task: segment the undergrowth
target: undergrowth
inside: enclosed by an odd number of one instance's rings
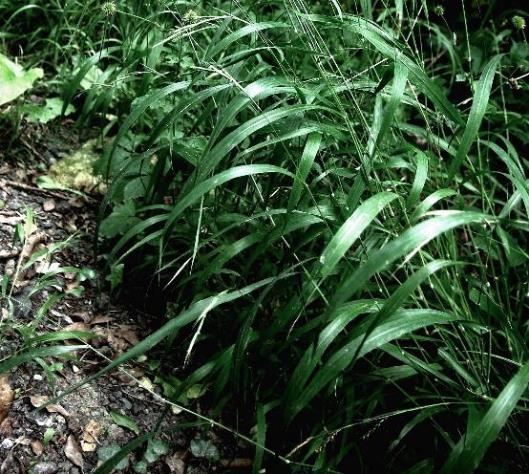
[[[99,232],[113,287],[127,274],[126,283],[157,295],[164,310],[159,328],[95,377],[160,344],[168,345],[168,362],[179,368],[182,379],[167,378],[173,403],[192,385],[205,385],[214,420],[255,444],[254,472],[321,470],[325,472],[414,472],[527,471],[527,394],[529,350],[527,345],[529,190],[526,174],[528,131],[525,109],[529,56],[525,35],[525,15],[516,2],[447,2],[446,6],[424,1],[369,2],[240,1],[50,2],[39,0],[17,10],[15,1],[0,1],[4,52],[45,69],[49,88],[77,106],[78,126],[97,125],[109,143],[97,169],[110,183],[102,205]]]

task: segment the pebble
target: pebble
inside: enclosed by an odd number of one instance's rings
[[[39,412],[29,412],[26,416],[28,419],[39,426],[44,427],[51,427],[53,424],[53,419]]]
[[[123,398],[122,400],[122,404],[125,410],[129,410],[132,409],[132,404],[127,398]]]
[[[34,374],[33,379],[37,381],[42,381],[43,379],[43,377],[39,374]]]
[[[57,473],[59,468],[57,464],[52,462],[46,461],[48,462],[40,462],[36,464],[33,468],[33,473],[36,474],[52,474]]]
[[[0,448],[7,450],[11,449],[13,447],[15,443],[13,439],[9,438],[5,438],[0,445]]]

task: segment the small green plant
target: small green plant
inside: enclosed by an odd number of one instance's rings
[[[10,60],[4,55],[0,53],[0,106],[4,105],[15,100],[31,88],[36,80],[43,77],[43,70],[40,68],[34,68],[26,70],[20,65]]]

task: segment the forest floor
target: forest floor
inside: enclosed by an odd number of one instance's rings
[[[0,360],[11,357],[24,349],[53,344],[64,345],[86,343],[87,348],[74,351],[70,358],[35,357],[0,377],[0,474],[29,473],[41,474],[90,472],[140,433],[152,432],[158,426],[156,440],[133,452],[121,466],[123,472],[135,472],[193,474],[218,471],[246,471],[251,463],[244,455],[248,450],[235,440],[228,440],[210,427],[164,402],[162,386],[157,382],[149,360],[144,357],[90,383],[39,410],[40,405],[93,374],[153,330],[153,318],[123,302],[115,302],[98,284],[98,262],[94,253],[94,240],[98,203],[96,199],[63,192],[41,189],[36,184],[37,177],[45,172],[48,165],[79,146],[77,135],[64,128],[51,134],[48,130],[29,130],[22,133],[18,153],[24,151],[30,156],[16,162],[6,155],[0,162],[0,276],[7,275],[10,281],[5,290],[13,304],[9,310],[3,303],[0,324]],[[86,340],[60,341],[62,331],[92,332],[97,338]],[[17,244],[14,237],[19,224],[26,227],[26,239]],[[55,294],[62,297],[53,305],[47,306]],[[200,411],[200,403],[196,400],[192,410]],[[53,280],[50,284],[49,275],[56,273]]]

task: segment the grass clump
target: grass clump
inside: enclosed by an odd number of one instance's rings
[[[523,105],[529,53],[516,11],[494,2],[459,6],[448,11],[425,2],[318,2],[218,2],[194,5],[171,2],[107,2],[95,18],[63,11],[61,22],[70,25],[69,14],[87,29],[85,37],[70,29],[68,46],[59,49],[73,66],[69,74],[58,68],[63,99],[78,102],[80,123],[100,124],[103,134],[113,139],[96,167],[111,184],[102,206],[104,235],[113,237],[108,257],[109,270],[126,267],[146,287],[162,289],[167,322],[103,371],[107,371],[161,343],[171,344],[184,381],[175,385],[170,398],[174,402],[194,384],[205,386],[212,407],[240,410],[239,434],[256,443],[254,472],[266,466],[297,471],[418,471],[469,472],[478,468],[495,472],[527,469],[525,421],[529,355],[527,341],[529,198],[524,154],[528,128]],[[81,84],[91,73],[96,78],[85,87]],[[91,34],[99,25],[105,35]]]

